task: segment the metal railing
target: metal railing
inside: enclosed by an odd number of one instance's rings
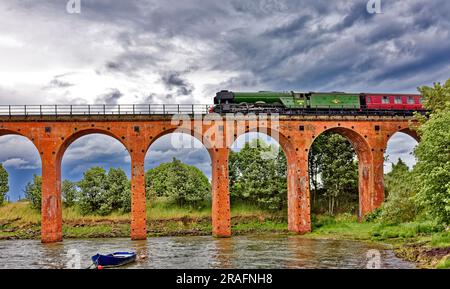
[[[164,115],[187,114],[207,114],[211,112],[220,113],[239,113],[248,114],[253,113],[257,114],[262,113],[277,113],[281,115],[299,115],[310,116],[331,115],[340,116],[338,115],[389,116],[413,116],[414,110],[402,110],[391,108],[374,109],[365,107],[331,106],[327,107],[323,106],[313,107],[292,107],[264,105],[256,106],[245,106],[238,104],[212,105],[206,104],[145,104],[115,105],[103,104],[101,105],[0,105],[0,116],[86,116],[109,115]],[[416,110],[424,114],[425,110]]]
[[[106,105],[0,105],[0,116],[81,116],[104,115],[161,115],[184,114],[205,114],[209,112],[212,105],[192,104],[152,104],[110,105],[104,104]]]

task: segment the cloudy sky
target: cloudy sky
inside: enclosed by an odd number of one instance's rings
[[[222,89],[239,90],[272,90],[382,92],[416,92],[417,87],[450,78],[450,0],[381,0],[382,14],[369,14],[366,9],[367,0],[330,1],[326,0],[258,0],[251,1],[231,0],[227,1],[195,0],[171,1],[167,0],[80,0],[81,13],[69,14],[66,9],[67,0],[1,0],[0,5],[0,104],[168,103],[211,103],[215,92]],[[77,141],[69,149],[63,160],[63,176],[72,179],[79,177],[83,170],[92,165],[119,166],[129,169],[129,159],[121,145],[105,136],[88,136]],[[5,136],[0,138],[0,159],[11,174],[11,198],[15,199],[32,173],[40,173],[39,155],[30,144],[16,137]],[[168,140],[162,139],[153,145],[147,156],[147,168],[176,156],[210,174],[209,157],[204,149],[182,150],[168,146]],[[391,141],[388,153],[392,162],[401,156],[412,166],[414,159],[410,154],[414,142],[408,137],[398,135]]]

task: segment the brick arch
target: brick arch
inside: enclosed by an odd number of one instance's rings
[[[319,136],[326,132],[336,133],[346,138],[350,142],[358,157],[358,173],[359,177],[358,181],[359,199],[359,213],[358,215],[360,219],[368,212],[371,210],[371,182],[372,158],[373,160],[372,150],[366,138],[356,131],[352,129],[343,127],[331,127],[323,130],[317,135]],[[309,152],[314,141],[309,146],[308,150]]]
[[[295,233],[304,233],[311,230],[311,226],[309,200],[309,190],[305,185],[308,181],[307,172],[307,168],[302,167],[302,164],[306,162],[299,157],[299,149],[291,140],[278,130],[270,128],[264,127],[266,131],[260,132],[261,127],[257,127],[252,129],[247,129],[235,137],[234,142],[240,137],[248,133],[255,132],[261,133],[269,136],[273,138],[278,142],[286,157],[287,165],[287,190],[288,222],[288,230]]]
[[[420,141],[420,137],[417,131],[413,130],[409,128],[400,128],[395,131],[387,136],[385,144],[384,151],[386,151],[388,143],[394,135],[398,133],[402,133],[407,135],[414,139],[418,144]]]
[[[108,136],[113,138],[119,141],[126,149],[129,154],[130,152],[128,145],[125,141],[121,139],[121,137],[115,134],[109,130],[101,128],[90,128],[86,129],[82,129],[72,133],[69,135],[64,137],[64,138],[63,142],[59,145],[57,155],[57,159],[60,165],[64,154],[69,146],[74,142],[80,138],[84,136],[95,134],[99,134]]]

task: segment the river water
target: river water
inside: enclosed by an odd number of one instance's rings
[[[0,241],[0,268],[67,268],[67,266],[79,266],[86,269],[91,263],[90,257],[98,252],[105,253],[120,251],[134,251],[138,252],[139,260],[135,263],[129,265],[125,268],[233,268],[365,268],[368,262],[374,262],[378,260],[381,268],[416,268],[413,263],[406,262],[394,256],[393,252],[383,245],[353,241],[322,240],[310,239],[301,236],[281,235],[268,235],[235,236],[231,238],[219,239],[210,236],[164,237],[150,238],[144,241],[133,241],[123,238],[101,239],[68,239],[61,243],[53,244],[42,244],[37,240],[28,240]],[[377,250],[372,252],[372,257],[367,257],[369,250]],[[379,252],[379,255],[373,253]]]

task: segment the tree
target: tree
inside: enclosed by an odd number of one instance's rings
[[[282,150],[270,145],[259,139],[256,139],[249,143],[246,143],[242,149],[238,152],[231,152],[229,159],[230,183],[230,189],[231,197],[235,202],[240,201],[245,201],[259,206],[262,208],[275,211],[284,209],[287,204],[287,169],[286,158]]]
[[[358,165],[356,159],[356,154],[352,146],[346,138],[338,134],[330,132],[326,132],[318,137],[314,142],[309,153],[309,171],[311,190],[311,204],[312,208],[318,209],[321,203],[327,202],[327,212],[332,215],[339,209],[345,205],[353,206],[358,204]]]
[[[427,215],[440,223],[450,225],[450,78],[444,84],[434,83],[433,87],[424,86],[419,89],[424,99],[424,107],[431,111],[428,119],[422,117],[418,117],[421,124],[418,130],[421,140],[415,150],[415,155],[417,159],[417,163],[413,171],[416,178],[420,180],[417,186],[417,191],[416,200],[419,206],[423,206]]]
[[[337,134],[331,134],[323,149],[325,152],[322,159],[322,172],[321,177],[323,186],[325,191],[325,195],[328,199],[328,213],[333,215],[339,206],[340,201],[352,201],[353,196],[357,196],[356,192],[358,191],[358,165],[355,159],[355,153],[350,143],[343,137]]]
[[[387,197],[385,203],[383,203],[379,217],[381,222],[389,224],[395,224],[413,221],[418,213],[419,209],[414,200],[415,195],[416,181],[412,172],[410,172],[408,167],[400,158],[396,164],[392,164],[392,171],[385,175],[385,186]]]
[[[111,168],[108,172],[107,178],[106,189],[108,193],[106,201],[110,203],[111,210],[120,210],[123,212],[131,212],[131,201],[130,182],[123,169],[119,168]]]
[[[79,202],[78,202],[81,213],[85,215],[93,213],[97,213],[101,215],[105,215],[111,212],[112,209],[110,204],[107,199],[108,198],[108,194],[106,186],[107,182],[107,175],[105,170],[101,167],[93,167],[84,172],[82,180],[77,183],[78,187],[80,188],[79,197],[78,196]]]
[[[8,173],[1,163],[0,164],[0,206],[4,202],[6,195],[9,190],[8,177]]]
[[[204,202],[210,194],[210,185],[208,179],[200,170],[193,166],[188,166],[175,158],[169,163],[165,163],[153,169],[148,170],[146,173],[146,183],[147,197],[149,198],[153,196],[163,196],[168,198],[171,202],[175,203],[179,206],[189,206],[193,208],[198,208],[202,206]]]
[[[30,206],[34,209],[36,209],[40,210],[41,208],[41,201],[42,197],[41,194],[42,180],[41,176],[35,175],[34,174],[33,181],[28,183],[27,184],[24,191],[26,199],[30,202]]]
[[[431,114],[429,119],[419,128],[419,133],[422,139],[414,151],[417,158],[417,163],[414,169],[414,173],[420,181],[417,188],[417,198],[418,204],[424,207],[428,215],[440,223],[450,225],[450,109],[448,109]]]
[[[64,180],[62,184],[62,186],[61,190],[62,194],[63,202],[66,207],[71,207],[75,205],[78,192],[77,187],[75,183],[69,180]]]
[[[320,185],[321,185],[319,177],[322,171],[323,167],[323,159],[326,152],[323,148],[328,140],[327,134],[322,134],[314,141],[311,147],[310,151],[308,155],[308,166],[309,166],[308,170],[310,182],[311,204],[311,208],[316,208],[318,205],[318,200]]]
[[[424,100],[423,105],[426,109],[430,110],[435,113],[445,110],[448,110],[450,107],[450,79],[448,79],[443,86],[440,82],[434,83],[434,87],[423,86],[418,89],[422,96]]]

